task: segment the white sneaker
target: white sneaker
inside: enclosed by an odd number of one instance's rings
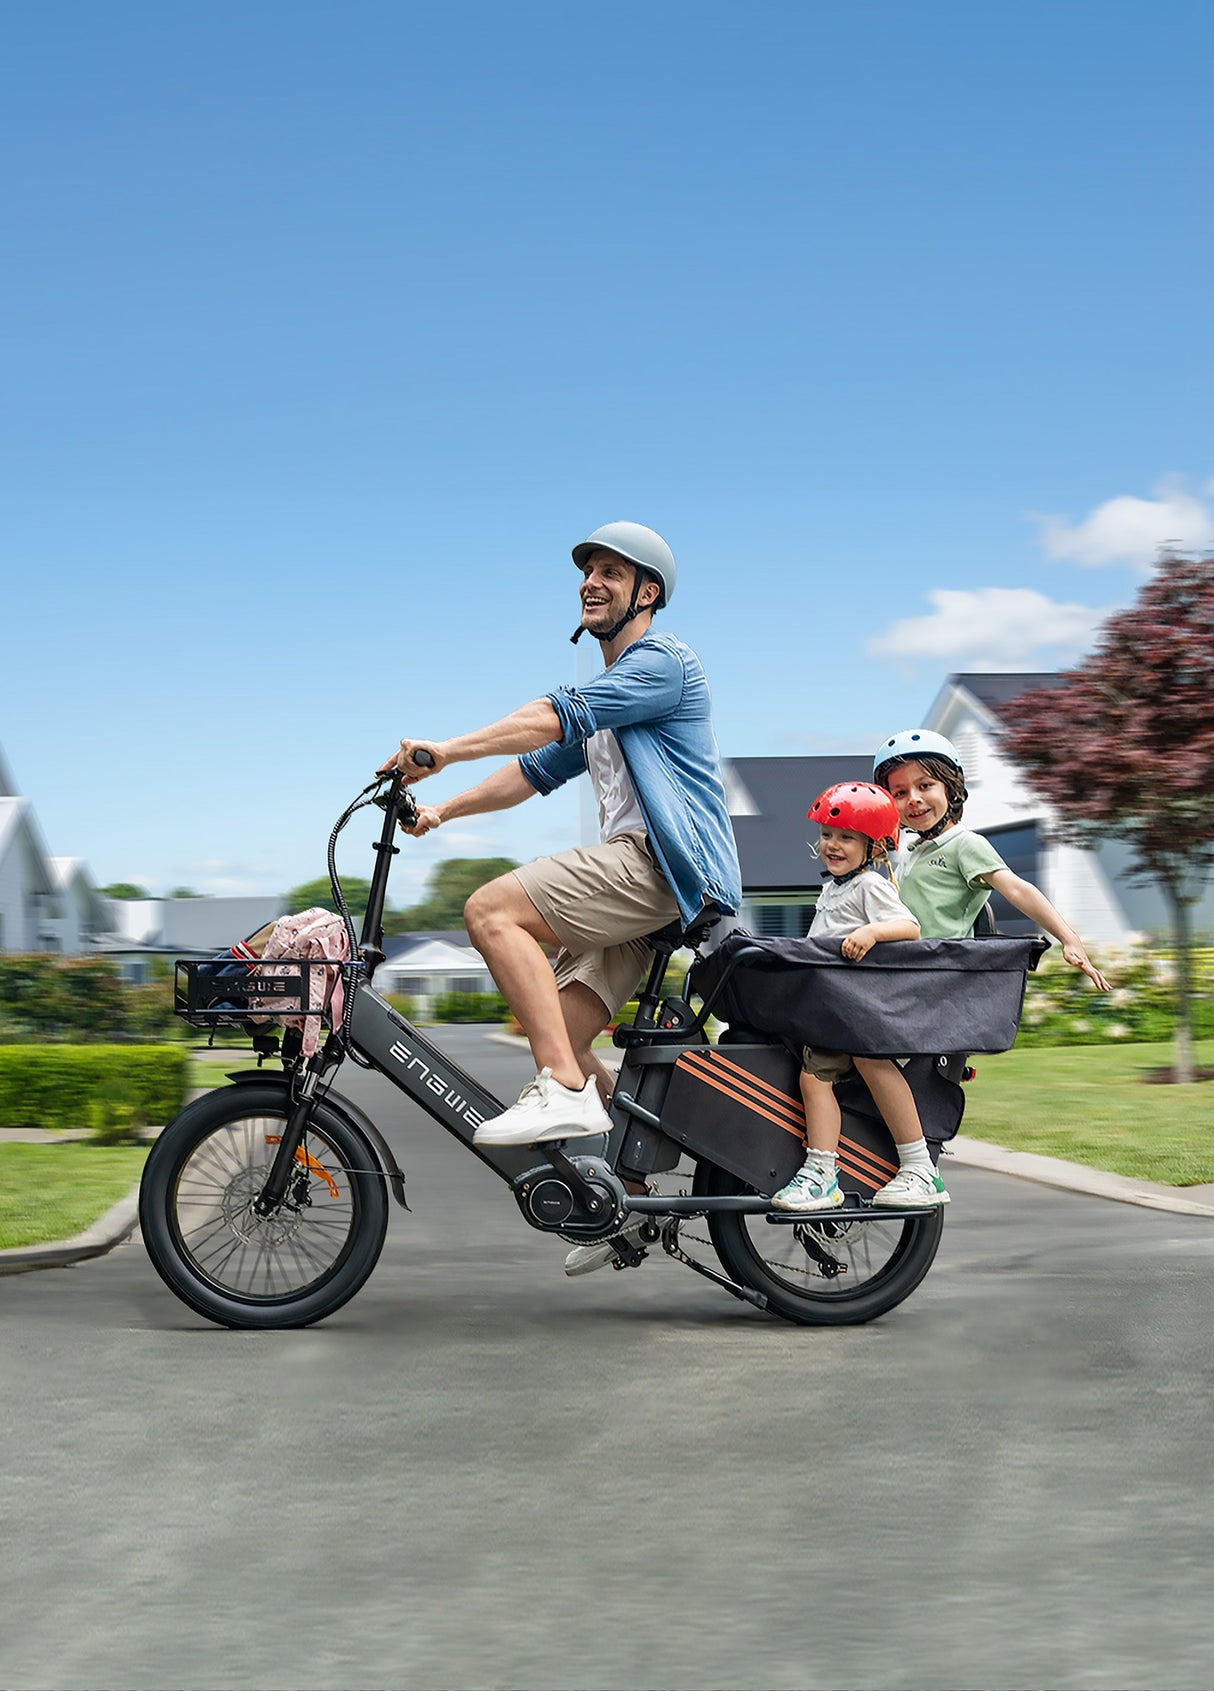
[[[591,1272],[606,1266],[616,1258],[617,1253],[611,1240],[575,1247],[566,1256],[564,1268],[565,1274],[571,1277]],[[642,1228],[650,1224],[660,1224],[660,1218],[649,1214],[634,1214],[628,1219],[615,1237],[621,1237],[638,1250],[646,1249],[646,1242],[641,1239]],[[657,1188],[652,1186],[648,1189],[650,1194],[656,1192]]]
[[[593,1077],[579,1090],[567,1088],[554,1080],[550,1069],[545,1068],[523,1090],[516,1104],[500,1114],[481,1123],[474,1132],[473,1142],[477,1147],[527,1145],[549,1141],[591,1137],[609,1134],[612,1124],[602,1104]]]
[[[949,1203],[950,1199],[940,1175],[934,1171],[928,1173],[912,1167],[904,1167],[885,1185],[874,1194],[871,1201],[874,1207],[931,1209]]]

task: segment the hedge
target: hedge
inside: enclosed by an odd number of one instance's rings
[[[37,1045],[0,1045],[0,1127],[85,1128],[103,1133],[115,1127],[164,1124],[181,1108],[187,1094],[189,1053],[182,1047],[41,1044]]]

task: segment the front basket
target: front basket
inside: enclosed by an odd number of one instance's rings
[[[319,1014],[330,1020],[328,1004],[332,982],[341,967],[333,962],[288,959],[266,964],[249,964],[224,960],[175,962],[174,1012],[195,1027],[238,1026]]]

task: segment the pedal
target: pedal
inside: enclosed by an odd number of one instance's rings
[[[621,1236],[608,1240],[615,1253],[613,1265],[616,1270],[638,1266],[645,1259],[647,1252],[634,1246],[631,1242]]]

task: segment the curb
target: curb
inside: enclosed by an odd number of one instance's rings
[[[959,1164],[1028,1180],[1082,1194],[1174,1213],[1214,1217],[1214,1205],[1179,1196],[1185,1190],[1097,1170],[1084,1165],[1031,1153],[1013,1151],[960,1135],[945,1145],[945,1155],[954,1157]],[[1209,1186],[1197,1188],[1204,1193],[1212,1191]]]
[[[68,1239],[0,1250],[0,1275],[27,1272],[39,1269],[66,1266],[107,1253],[130,1237],[138,1228],[138,1184],[130,1192],[84,1231]]]

